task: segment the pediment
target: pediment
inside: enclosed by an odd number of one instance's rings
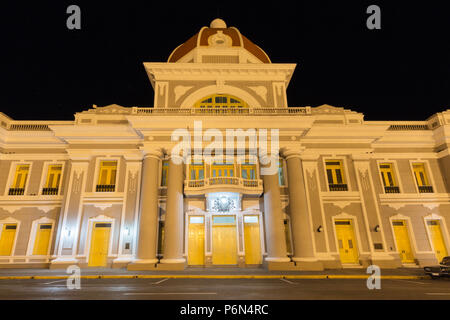
[[[97,114],[127,114],[131,113],[132,109],[133,108],[125,107],[116,104],[112,104],[107,106],[101,107],[96,107],[94,104],[94,109],[90,109],[89,111]]]

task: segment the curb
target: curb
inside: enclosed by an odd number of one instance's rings
[[[81,279],[157,279],[165,278],[172,279],[368,279],[370,275],[166,275],[160,274],[162,275],[88,275],[80,276]],[[50,280],[67,279],[73,276],[67,275],[62,276],[0,276],[0,280],[37,280],[41,279]],[[379,277],[382,279],[414,280],[429,279],[429,276],[409,276],[388,275]]]

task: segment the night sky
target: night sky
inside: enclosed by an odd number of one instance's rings
[[[288,89],[288,106],[315,106],[326,104],[347,108],[364,113],[366,120],[424,120],[434,113],[450,108],[450,20],[448,10],[440,5],[428,2],[378,1],[333,1],[251,2],[223,2],[211,1],[207,4],[191,1],[183,5],[171,1],[119,2],[85,2],[73,0],[1,4],[1,90],[0,111],[17,120],[72,120],[74,113],[90,108],[94,104],[101,106],[115,103],[124,106],[153,106],[153,91],[144,69],[142,62],[165,62],[174,48],[185,41],[217,17],[223,18],[228,26],[235,26],[249,39],[266,51],[273,63],[298,63]],[[81,30],[68,30],[66,26],[66,7],[75,3],[81,7]],[[366,9],[371,3],[381,6],[381,30],[369,30],[366,26]]]

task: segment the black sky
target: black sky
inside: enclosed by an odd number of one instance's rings
[[[114,103],[126,106],[153,106],[153,91],[141,62],[165,62],[172,50],[219,16],[230,26],[235,26],[248,38],[265,50],[274,63],[297,63],[297,67],[288,89],[288,102],[290,106],[315,106],[327,104],[348,108],[365,114],[365,120],[424,120],[434,113],[450,108],[450,20],[448,10],[440,4],[426,2],[376,1],[277,1],[271,5],[266,2],[192,2],[181,4],[167,1],[125,2],[87,2],[75,0],[1,4],[1,104],[0,111],[17,120],[71,120],[75,112],[86,110],[94,104],[101,106]],[[66,8],[72,4],[80,5],[82,29],[75,31],[66,29]],[[381,6],[382,30],[366,29],[367,8],[371,3]]]

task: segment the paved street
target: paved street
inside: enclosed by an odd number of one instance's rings
[[[87,299],[92,300],[99,299],[138,300],[142,299],[159,300],[175,300],[179,299],[200,300],[231,299],[236,300],[259,299],[280,299],[284,300],[299,299],[313,300],[332,299],[354,300],[365,299],[385,300],[398,299],[439,299],[450,300],[450,279],[432,280],[381,280],[381,290],[367,290],[366,280],[350,279],[325,279],[321,280],[311,279],[172,279],[162,278],[160,279],[81,279],[81,290],[67,290],[65,279],[53,280],[0,280],[0,299]]]

